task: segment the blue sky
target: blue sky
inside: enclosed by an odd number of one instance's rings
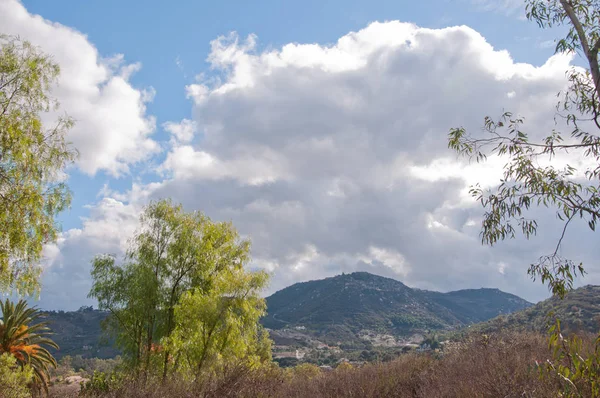
[[[253,267],[267,269],[272,275],[271,292],[295,282],[359,270],[391,276],[412,286],[444,291],[462,288],[497,287],[535,301],[548,296],[544,287],[528,280],[525,267],[550,248],[559,226],[550,214],[540,213],[547,226],[534,243],[518,239],[492,248],[480,246],[477,227],[483,210],[464,195],[470,184],[481,181],[492,187],[498,180],[498,163],[478,168],[460,161],[446,149],[446,131],[457,124],[478,129],[485,114],[498,114],[508,106],[526,115],[541,135],[549,129],[555,92],[564,87],[564,71],[573,60],[565,55],[553,57],[552,41],[561,31],[542,30],[525,20],[520,0],[335,1],[177,2],[152,1],[0,0],[0,25],[11,34],[19,34],[55,56],[64,71],[55,93],[64,109],[79,121],[70,137],[83,153],[79,163],[68,171],[73,197],[72,209],[60,217],[64,232],[59,242],[47,248],[41,307],[70,309],[89,304],[89,260],[100,252],[122,253],[143,207],[149,200],[169,195],[189,209],[200,209],[216,220],[231,220],[253,243]],[[565,253],[579,254],[592,237],[581,227]],[[583,259],[594,265],[597,253],[586,253]],[[593,266],[587,283],[600,282]]]

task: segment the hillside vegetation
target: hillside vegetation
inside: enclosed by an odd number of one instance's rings
[[[354,341],[367,331],[401,337],[409,337],[415,333],[424,334],[432,331],[457,329],[469,324],[485,321],[501,314],[507,314],[528,308],[530,303],[514,295],[502,292],[497,289],[474,289],[443,293],[413,289],[398,281],[364,272],[357,272],[319,280],[295,284],[279,291],[267,298],[267,315],[262,321],[266,327],[274,330],[285,329],[296,329],[315,336],[327,342]]]
[[[108,338],[103,334],[101,325],[109,313],[92,309],[92,307],[83,307],[76,311],[51,311],[44,314],[50,325],[54,333],[54,339],[61,349],[51,351],[58,360],[66,356],[73,356],[80,355],[86,358],[112,358],[120,353]]]
[[[600,286],[589,285],[568,292],[563,300],[554,296],[522,311],[507,315],[500,316],[472,327],[472,331],[490,333],[504,330],[521,331],[532,331],[544,333],[548,331],[548,326],[554,324],[556,318],[560,319],[563,332],[581,332],[598,333],[600,329]]]
[[[425,334],[433,331],[454,330],[470,324],[487,320],[501,314],[511,313],[529,307],[530,303],[516,296],[493,289],[473,289],[444,293],[413,289],[398,281],[363,272],[358,272],[319,280],[295,284],[267,297],[267,314],[261,323],[271,330],[271,335],[277,343],[286,345],[309,344],[313,338],[332,344],[341,343],[362,348],[367,339],[378,334],[387,334],[400,338],[409,338],[415,334]],[[45,313],[55,334],[55,339],[60,348],[55,353],[56,358],[80,355],[86,358],[112,358],[120,353],[102,332],[101,323],[107,316],[106,312],[94,310],[89,306],[73,312],[53,311]]]

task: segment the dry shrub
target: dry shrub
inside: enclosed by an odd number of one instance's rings
[[[541,379],[539,369],[535,362],[542,363],[549,358],[551,354],[548,348],[547,337],[537,334],[519,333],[511,334],[474,337],[446,352],[441,360],[435,366],[422,376],[422,383],[417,396],[422,397],[537,397],[555,397],[560,387],[560,381],[555,377]]]
[[[144,387],[135,380],[125,384],[122,388],[102,397],[160,398],[165,397],[183,398],[200,397],[206,398],[229,397],[309,397],[313,398],[338,397],[442,398],[483,397],[556,397],[561,389],[561,382],[556,375],[540,379],[536,361],[543,362],[551,357],[546,336],[534,334],[520,333],[477,337],[448,347],[442,355],[422,353],[406,354],[391,362],[369,364],[359,367],[344,366],[331,372],[316,371],[314,367],[304,366],[292,370],[279,368],[275,365],[257,370],[250,370],[242,366],[230,366],[218,377],[210,377],[194,384],[174,379],[163,384],[156,382]]]
[[[323,373],[318,377],[311,379],[310,383],[304,383],[300,380],[296,379],[282,386],[280,394],[275,396],[288,397],[361,397],[369,398],[381,397],[400,398],[416,396],[420,383],[420,375],[434,363],[433,359],[428,356],[422,355],[407,354],[392,362],[368,364],[359,368],[344,367],[340,370],[332,372]]]

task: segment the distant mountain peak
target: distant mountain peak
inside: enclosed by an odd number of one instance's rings
[[[364,271],[356,271],[351,273],[334,276],[333,278],[336,278],[345,276],[350,277],[357,280],[374,281],[378,281],[385,280],[390,281],[404,285],[403,283],[395,279],[378,275]]]
[[[263,321],[265,326],[272,329],[279,329],[293,327],[302,327],[321,338],[343,334],[357,336],[362,330],[374,330],[398,336],[425,333],[431,330],[451,329],[490,319],[500,314],[508,313],[526,308],[532,304],[516,296],[489,288],[461,290],[447,293],[442,293],[410,288],[401,282],[394,279],[361,271],[295,284],[277,292],[267,298],[267,315]]]

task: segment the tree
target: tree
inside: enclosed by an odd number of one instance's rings
[[[557,42],[556,52],[575,52],[580,54],[589,68],[571,68],[567,73],[569,88],[559,94],[561,99],[557,106],[558,120],[563,121],[541,141],[531,140],[524,130],[524,119],[505,112],[498,121],[486,116],[484,125],[488,137],[473,137],[462,128],[452,128],[449,135],[449,147],[468,157],[483,161],[489,156],[508,156],[509,160],[504,166],[502,179],[499,186],[491,190],[485,190],[477,185],[471,188],[471,193],[486,209],[482,225],[481,235],[483,243],[492,245],[501,240],[514,237],[519,232],[528,238],[536,234],[538,224],[536,219],[528,216],[528,211],[534,206],[542,206],[554,209],[564,227],[552,252],[542,257],[530,266],[528,273],[534,280],[539,277],[553,293],[562,296],[573,286],[574,277],[585,274],[583,265],[562,257],[559,250],[568,228],[575,219],[583,219],[593,231],[600,218],[600,74],[598,63],[598,55],[600,48],[600,6],[599,0],[526,0],[527,19],[534,21],[543,28],[566,24],[569,28],[566,36]],[[593,165],[584,170],[578,170],[570,165],[560,168],[551,164],[557,154],[567,154],[589,159]],[[540,166],[544,160],[550,161],[548,166]]]
[[[449,135],[449,146],[464,155],[483,161],[490,155],[509,156],[500,185],[495,190],[485,191],[478,186],[472,187],[471,192],[486,209],[481,234],[483,243],[494,244],[500,240],[514,237],[519,230],[528,238],[536,233],[538,226],[536,219],[525,217],[531,206],[544,206],[554,209],[563,227],[553,252],[544,256],[530,266],[528,273],[534,280],[538,277],[549,286],[552,293],[562,298],[572,288],[575,276],[585,274],[583,266],[559,255],[559,250],[572,220],[583,219],[593,232],[600,218],[600,74],[598,58],[600,47],[600,3],[596,0],[526,0],[527,17],[543,28],[568,24],[568,34],[557,43],[555,52],[575,52],[580,54],[589,68],[571,68],[567,73],[569,87],[562,94],[556,110],[559,118],[567,127],[559,126],[540,141],[530,140],[527,133],[522,130],[524,120],[506,112],[498,121],[485,117],[485,129],[490,136],[483,138],[475,138],[467,134],[464,128],[453,128]],[[548,373],[561,377],[564,389],[562,397],[600,397],[600,334],[595,342],[595,350],[587,354],[583,352],[581,339],[576,335],[566,338],[562,335],[558,319],[556,325],[550,329],[549,345],[553,353],[553,358],[540,367],[542,376]],[[588,159],[591,166],[584,170],[578,170],[570,164],[561,169],[552,165],[552,159],[558,154],[568,154]],[[551,160],[549,166],[540,166],[539,159]]]
[[[187,308],[182,302],[184,296],[189,303],[198,300],[205,300],[207,305],[213,305],[226,285],[230,289],[250,289],[244,297],[238,297],[229,304],[242,307],[231,307],[245,310],[245,306],[260,305],[263,299],[257,297],[254,292],[261,289],[256,282],[267,279],[262,273],[245,273],[244,266],[249,262],[249,241],[240,239],[237,232],[230,223],[215,223],[200,212],[186,213],[180,205],[173,205],[170,200],[160,200],[147,206],[140,219],[141,227],[132,240],[128,251],[122,264],[117,264],[115,256],[101,255],[93,260],[92,274],[93,284],[89,296],[98,299],[99,308],[112,312],[106,327],[117,335],[118,342],[134,365],[146,374],[157,358],[162,358],[162,377],[166,377],[170,368],[173,344],[160,345],[177,332],[176,307]],[[199,311],[196,316],[209,316],[208,312]],[[228,274],[241,278],[233,283]],[[233,294],[239,290],[225,290]]]
[[[58,228],[54,217],[70,204],[70,194],[64,181],[63,170],[76,158],[76,153],[65,139],[65,135],[74,122],[67,117],[61,118],[49,129],[42,122],[43,114],[56,107],[58,103],[48,94],[59,74],[59,68],[48,55],[44,54],[27,42],[17,38],[0,35],[0,224],[3,230],[0,240],[0,291],[16,291],[23,294],[30,294],[39,291],[38,279],[40,272],[39,262],[43,245],[57,239]]]
[[[151,303],[148,296],[152,293],[152,279],[146,268],[133,263],[127,263],[123,265],[116,264],[116,257],[109,255],[99,255],[93,261],[92,277],[94,282],[89,296],[97,298],[99,303],[99,309],[109,311],[111,315],[103,321],[103,328],[117,338],[117,344],[124,352],[131,365],[137,369],[141,366],[144,348],[145,336],[149,327],[146,324],[148,316],[151,312]]]
[[[7,354],[13,356],[22,369],[26,366],[32,368],[34,380],[46,390],[49,379],[49,367],[56,368],[57,364],[55,359],[46,347],[58,349],[58,345],[48,337],[52,335],[46,322],[33,323],[43,316],[41,312],[34,307],[28,307],[27,302],[21,299],[16,305],[8,299],[4,302],[0,302],[0,309],[2,313],[2,319],[0,323],[0,355]]]
[[[206,369],[219,370],[229,363],[241,360],[251,367],[271,361],[271,345],[268,335],[259,323],[259,319],[266,313],[265,300],[259,296],[267,281],[267,276],[264,272],[252,273],[246,272],[241,266],[225,270],[214,277],[211,290],[194,289],[185,293],[176,308],[175,312],[176,326],[173,333],[165,339],[165,345],[173,355],[174,366],[196,377],[203,374]]]

